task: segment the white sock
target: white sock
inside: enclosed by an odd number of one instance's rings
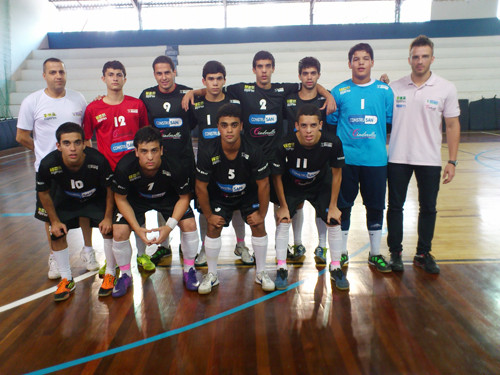
[[[256,263],[256,272],[260,272],[265,270],[267,253],[268,239],[267,235],[261,237],[251,237],[252,245],[254,252]]]
[[[120,268],[121,272],[126,274],[131,277],[130,263],[131,263],[132,250],[131,245],[129,240],[121,241],[117,241],[113,240],[113,252],[117,263]]]
[[[83,249],[85,252],[89,253],[94,251],[93,247],[91,246],[84,246]]]
[[[181,245],[183,250],[184,268],[184,272],[189,272],[190,268],[194,267],[194,259],[198,251],[199,242],[198,231],[186,232],[181,232]]]
[[[166,221],[160,212],[157,212],[158,227],[164,226],[166,225]],[[167,248],[169,247],[169,239],[170,241],[169,235],[161,244],[161,246],[163,246]]]
[[[382,231],[380,230],[377,230],[373,231],[369,231],[370,247],[370,255],[373,256],[380,255],[380,247],[381,243]]]
[[[327,248],[326,247],[327,227],[325,222],[320,218],[316,216],[316,225],[318,233],[319,242],[319,246],[323,248]]]
[[[285,265],[286,263],[289,234],[290,223],[285,223],[281,222],[283,223],[279,223],[276,229],[276,239],[275,243],[276,251],[276,257],[278,261],[285,261]]]
[[[146,250],[146,244],[141,240],[139,236],[134,233],[135,239],[136,239],[137,255],[138,256],[144,255]],[[143,225],[142,227],[144,227]]]
[[[68,247],[64,249],[59,251],[53,251],[53,254],[57,263],[58,268],[62,279],[72,280],[72,277],[69,256],[69,252]]]
[[[245,246],[244,237],[245,239],[245,223],[241,215],[241,211],[235,211],[233,212],[232,221],[232,225],[234,229],[235,233],[237,239],[243,240],[241,245]]]
[[[221,237],[213,238],[206,236],[205,239],[205,250],[207,261],[208,268],[208,272],[212,272],[213,274],[217,274],[217,263],[222,244]]]
[[[348,237],[349,231],[348,230],[346,231],[341,231],[342,235],[342,252],[343,254],[347,254],[348,252],[347,247]]]
[[[304,220],[303,209],[297,209],[295,214],[292,219],[292,223],[294,240],[294,245],[298,245],[302,244],[302,229]]]
[[[330,256],[332,262],[340,262],[342,252],[343,240],[343,236],[344,234],[339,225],[327,228],[328,236],[328,242],[330,249]]]
[[[111,274],[109,275],[115,276],[116,274],[116,265],[117,265],[115,257],[113,251],[113,240],[104,238],[103,240],[104,244],[104,251],[106,262],[106,274]]]
[[[207,231],[207,221],[205,216],[201,213],[199,216],[199,222],[200,238],[204,241]]]

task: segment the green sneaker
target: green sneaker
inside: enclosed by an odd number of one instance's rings
[[[341,253],[340,267],[342,268],[348,265],[349,263],[349,258],[348,253],[343,253],[342,255]]]
[[[69,280],[69,281],[66,279],[62,279],[59,283],[56,291],[54,295],[54,300],[57,302],[67,300],[70,296],[70,295],[75,289],[75,283],[73,279]]]
[[[368,261],[369,265],[371,265],[375,267],[379,272],[388,273],[388,272],[392,272],[392,268],[382,255],[378,255],[372,256],[369,253]]]
[[[151,262],[155,264],[156,266],[161,260],[161,258],[166,257],[172,256],[172,251],[170,246],[166,247],[162,246],[158,246],[157,250],[150,258]]]
[[[98,274],[99,278],[103,278],[106,272],[106,267],[107,263],[105,259],[104,265],[99,269]]]
[[[155,270],[156,267],[154,263],[150,260],[150,256],[146,254],[144,254],[142,255],[137,257],[137,263],[138,267],[142,267],[145,271],[151,272]]]

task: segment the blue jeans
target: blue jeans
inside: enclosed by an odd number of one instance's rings
[[[403,164],[388,163],[388,204],[387,219],[388,233],[387,242],[390,252],[400,252],[404,249],[402,248],[403,232],[403,208],[406,198],[408,187],[411,177],[414,171],[417,182],[419,206],[417,254],[427,253],[431,251],[431,244],[434,233],[436,218],[436,205],[440,182],[441,167],[435,166],[422,166]]]

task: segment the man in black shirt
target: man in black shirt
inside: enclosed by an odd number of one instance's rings
[[[37,176],[37,184],[36,188],[40,200],[49,217],[50,223],[51,244],[62,279],[54,296],[56,302],[68,299],[75,286],[70,267],[68,247],[66,236],[69,229],[78,228],[80,218],[88,218],[92,227],[98,227],[104,238],[111,238],[113,201],[113,195],[110,188],[112,172],[106,158],[95,149],[85,147],[83,129],[77,124],[68,122],[61,125],[56,131],[57,149],[42,159]],[[54,188],[51,195],[51,184]]]
[[[203,77],[202,81],[206,88],[206,94],[203,96],[197,96],[194,103],[191,107],[193,117],[198,129],[198,150],[204,148],[208,140],[219,137],[219,132],[217,126],[216,115],[219,108],[225,104],[231,102],[229,98],[223,91],[226,80],[226,71],[224,65],[217,61],[208,61],[204,66],[202,71]],[[235,211],[232,220],[232,225],[235,231],[237,241],[234,252],[236,256],[240,256],[243,264],[255,264],[254,257],[250,254],[249,249],[245,244],[245,224],[239,211]],[[202,212],[200,212],[199,222],[201,238],[203,242],[206,235],[207,225],[206,219]],[[206,256],[204,242],[195,262],[196,266],[202,266],[206,265]]]
[[[115,194],[115,201],[119,212],[115,212],[113,231],[113,251],[123,276],[118,281],[113,292],[113,297],[119,297],[125,294],[132,283],[130,268],[130,260],[132,251],[129,240],[131,230],[147,245],[162,243],[178,224],[181,231],[181,243],[183,250],[184,271],[183,280],[187,290],[197,290],[198,284],[194,267],[194,260],[199,244],[199,240],[193,213],[190,207],[191,193],[189,174],[179,163],[172,163],[165,154],[161,142],[162,137],[158,129],[151,127],[146,127],[139,130],[134,137],[135,153],[129,153],[121,159],[116,168],[112,188]],[[150,210],[155,210],[168,219],[165,225],[158,228],[149,230],[141,226],[145,224],[145,213]]]
[[[223,226],[229,226],[234,210],[240,210],[243,218],[250,225],[252,232],[252,245],[255,253],[256,263],[256,283],[261,284],[264,291],[271,291],[275,289],[274,283],[269,277],[265,269],[268,240],[264,224],[269,202],[269,168],[260,148],[252,145],[240,135],[242,130],[241,113],[240,107],[234,104],[225,104],[218,111],[217,120],[220,137],[215,139],[200,151],[198,155],[196,175],[196,193],[202,210],[207,219],[208,224],[205,245],[208,267],[208,271],[198,289],[199,294],[208,294],[219,282],[217,275],[217,260],[222,245],[220,234]]]
[[[286,263],[286,254],[289,232],[290,222],[298,206],[307,200],[311,203],[320,217],[328,226],[328,237],[330,248],[331,261],[330,268],[331,278],[339,290],[347,290],[350,286],[340,267],[342,240],[340,226],[341,213],[337,206],[337,200],[342,177],[341,169],[345,164],[341,142],[338,137],[320,132],[322,123],[320,110],[314,104],[306,104],[299,108],[297,115],[296,131],[280,142],[272,168],[272,175],[276,196],[273,201],[280,204],[276,214],[277,227],[276,232],[276,249],[278,268],[275,284],[277,289],[285,289],[288,284],[288,273]]]

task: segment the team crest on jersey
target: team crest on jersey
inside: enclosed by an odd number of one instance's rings
[[[435,111],[438,108],[439,102],[440,101],[436,100],[428,99],[425,104],[425,108]]]
[[[347,87],[343,87],[339,89],[339,94],[342,95],[351,91],[350,88],[351,90],[350,86],[345,86]]]
[[[276,88],[275,91],[276,92],[284,92],[284,88],[282,87],[278,87],[280,88]]]
[[[95,116],[95,118],[98,124],[99,123],[103,121],[107,120],[107,118],[106,113],[102,113]]]
[[[255,92],[255,85],[244,85],[244,92]]]
[[[247,160],[249,159],[249,155],[247,153],[243,152],[242,151],[241,156]]]
[[[155,98],[156,96],[156,92],[154,91],[146,91],[145,93],[145,97],[148,98]]]
[[[405,108],[407,103],[406,96],[396,96],[396,107],[399,108]]]
[[[131,182],[136,180],[140,178],[140,172],[135,172],[137,173],[134,173],[128,176],[129,181]]]
[[[284,149],[288,151],[293,150],[294,150],[294,142],[289,142],[291,143],[287,143],[283,144]]]
[[[63,171],[61,166],[56,166],[51,168],[50,167],[49,172],[53,175],[55,175],[59,173],[62,173]]]
[[[330,142],[321,142],[321,147],[325,147],[332,148],[333,146],[334,145]]]
[[[287,105],[287,107],[295,107],[296,105],[296,99],[287,99],[286,103]]]
[[[181,95],[182,94],[185,94],[189,91],[191,90],[185,89],[184,90],[180,90]]]
[[[81,117],[82,115],[82,111],[76,111],[78,112],[74,112],[73,111],[72,116],[77,117]]]
[[[138,109],[128,109],[127,112],[130,113],[138,113]]]
[[[212,165],[216,165],[216,164],[220,163],[220,156],[218,155],[215,156],[211,158]]]
[[[170,177],[171,175],[171,173],[170,172],[166,170],[162,170],[162,174]]]
[[[44,122],[45,120],[49,120],[56,119],[57,118],[56,113],[52,112],[53,113],[48,113],[43,115],[44,117]]]
[[[98,165],[92,164],[88,164],[87,167],[89,169],[93,169],[98,170],[98,168],[99,170]]]
[[[202,101],[198,102],[195,102],[194,107],[195,111],[196,110],[204,108],[204,102]]]
[[[388,90],[390,88],[386,85],[379,84],[378,86],[377,84],[377,88],[380,89]]]

